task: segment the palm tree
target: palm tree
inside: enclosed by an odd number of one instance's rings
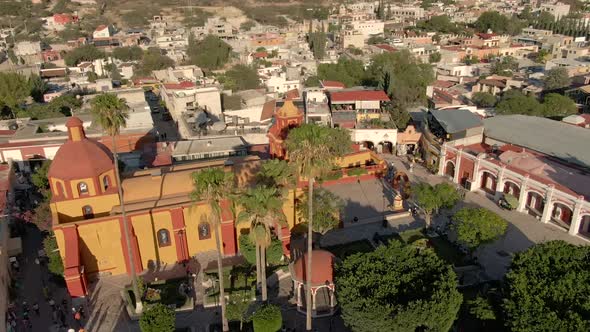
[[[223,331],[229,331],[229,328],[226,316],[226,307],[223,278],[222,257],[222,248],[219,233],[219,229],[221,226],[221,201],[227,198],[231,193],[234,186],[234,180],[233,173],[226,172],[220,168],[208,168],[192,173],[192,177],[194,188],[191,196],[194,201],[204,201],[211,207],[211,216],[208,221],[214,229],[217,251],[217,260],[220,300],[222,315],[222,321]]]
[[[112,149],[114,158],[115,178],[117,185],[123,223],[124,235],[126,243],[127,254],[131,268],[132,287],[136,304],[135,310],[138,314],[142,312],[143,308],[138,286],[133,253],[131,245],[129,227],[127,222],[122,189],[119,169],[117,148],[116,143],[116,136],[120,133],[120,129],[126,126],[126,119],[129,117],[128,112],[129,107],[124,99],[119,98],[114,94],[100,94],[91,101],[91,111],[95,119],[112,139]]]
[[[305,177],[308,181],[308,215],[307,254],[308,260],[306,265],[307,269],[306,278],[306,330],[312,330],[311,313],[311,298],[312,254],[313,245],[312,240],[313,230],[313,187],[315,179],[329,171],[332,170],[337,159],[349,151],[351,147],[351,142],[349,133],[339,128],[332,128],[320,126],[313,124],[304,124],[289,131],[286,142],[287,154],[289,161],[295,165],[297,173],[300,177]]]
[[[238,216],[238,223],[248,222],[250,226],[250,240],[256,245],[256,258],[257,284],[261,284],[262,292],[262,301],[267,301],[266,272],[266,248],[271,244],[272,236],[271,228],[277,224],[281,226],[287,225],[285,216],[282,210],[283,206],[283,201],[279,191],[276,188],[259,185],[246,191],[239,201],[243,209]]]

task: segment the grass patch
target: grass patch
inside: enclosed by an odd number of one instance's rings
[[[415,230],[410,230],[402,232],[398,234],[400,239],[407,244],[410,244],[418,240],[426,237],[422,229],[413,229]]]
[[[348,256],[353,254],[370,252],[374,250],[374,248],[371,243],[367,240],[361,240],[343,244],[322,248],[334,254],[337,258],[343,259]]]
[[[235,296],[251,298],[255,297],[256,286],[256,275],[251,266],[234,266],[232,267],[226,267],[223,269],[224,287],[225,295],[230,297],[230,299]],[[214,281],[214,286],[206,290],[207,303],[219,303],[219,287],[217,269],[213,270],[205,271],[205,274]]]
[[[160,295],[160,300],[155,300],[143,299],[144,303],[151,304],[160,303],[166,305],[174,305],[177,309],[185,305],[189,299],[186,295],[180,293],[179,290],[181,284],[187,282],[186,278],[179,278],[177,279],[171,279],[163,281],[159,281],[151,283],[146,285],[146,290],[149,288],[159,291]],[[132,288],[128,287],[126,290],[129,297],[130,302],[135,308],[135,297]]]

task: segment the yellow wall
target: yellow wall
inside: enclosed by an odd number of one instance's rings
[[[138,239],[140,254],[144,269],[147,268],[150,260],[154,262],[158,261],[164,264],[173,264],[177,261],[176,246],[170,212],[166,211],[162,212],[156,212],[152,214],[146,214],[138,216],[134,216],[131,218],[135,233]],[[169,233],[171,246],[158,247],[156,235],[159,229],[166,229]]]
[[[121,244],[121,233],[118,218],[112,220],[86,224],[82,223],[78,224],[79,243],[81,260],[85,267],[87,273],[97,272],[98,271],[109,270],[113,275],[126,273],[126,268],[122,245]]]
[[[108,176],[109,178],[109,188],[114,187],[116,182],[115,177],[114,170],[110,170],[110,171],[104,173],[99,176],[99,180],[100,192],[103,193],[105,192],[104,185],[104,180],[105,176]]]
[[[363,164],[364,166],[367,161],[371,160],[371,152],[369,151],[366,151],[362,152],[344,156],[341,160],[337,161],[341,168],[345,168],[350,167],[350,165],[354,166],[360,163],[361,167]]]
[[[63,233],[61,229],[58,229],[54,231],[54,232],[56,239],[57,244],[59,249],[59,252],[63,262],[65,263],[65,248],[64,237]]]
[[[187,240],[189,252],[191,256],[197,253],[216,250],[215,236],[213,227],[210,227],[211,232],[211,236],[209,239],[199,240],[198,225],[203,222],[210,212],[209,206],[205,205],[197,205],[189,207],[183,209],[183,211],[186,227]],[[219,228],[220,236],[221,238],[221,231]]]
[[[90,205],[96,218],[107,214],[112,210],[113,206],[119,205],[119,199],[117,194],[113,194],[111,195],[98,196],[66,201],[60,201],[51,203],[51,209],[58,213],[59,222],[63,223],[72,221],[83,220],[83,214],[82,207],[86,205]]]
[[[70,181],[70,184],[73,195],[73,198],[78,198],[80,197],[78,189],[78,185],[80,182],[84,182],[87,184],[88,188],[88,194],[83,195],[86,196],[92,196],[96,195],[97,192],[95,186],[94,187],[94,182],[92,178],[87,178],[85,179],[74,180]]]

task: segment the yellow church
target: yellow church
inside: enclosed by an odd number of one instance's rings
[[[130,273],[132,268],[138,273],[160,264],[172,264],[185,261],[199,253],[216,250],[212,227],[207,221],[210,210],[204,203],[191,201],[190,194],[193,190],[192,173],[201,169],[211,167],[221,167],[235,174],[236,186],[243,187],[253,184],[261,158],[254,156],[238,157],[220,160],[187,162],[176,165],[137,171],[122,177],[121,182],[127,219],[122,218],[112,153],[103,145],[85,136],[82,120],[72,116],[66,123],[69,137],[66,143],[62,145],[55,156],[48,173],[52,196],[51,204],[52,224],[64,265],[64,274],[70,295],[76,297],[87,296],[87,278],[105,272],[115,275]],[[222,202],[222,220],[220,230],[224,256],[238,255],[237,236],[241,230],[236,228],[229,200]],[[287,255],[289,250],[290,230],[296,225],[295,194],[293,190],[283,207],[289,226],[277,231]],[[123,223],[127,223],[130,231],[131,245],[135,266],[131,266],[124,236]],[[356,153],[350,157],[356,160],[371,158],[369,153]]]

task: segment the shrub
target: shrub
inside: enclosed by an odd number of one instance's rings
[[[175,314],[173,310],[166,306],[161,304],[156,304],[151,306],[145,310],[141,317],[139,322],[140,328],[142,332],[171,332],[175,330]]]
[[[360,176],[366,174],[367,174],[367,170],[364,168],[355,168],[347,171],[347,174],[350,176]]]
[[[279,307],[274,305],[264,305],[256,311],[252,317],[253,324],[255,332],[276,332],[281,328],[282,324],[282,317],[281,312]]]

